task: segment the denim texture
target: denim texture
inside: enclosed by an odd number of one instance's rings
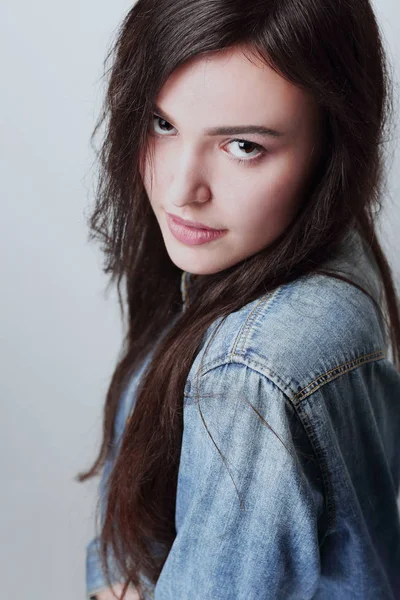
[[[382,320],[370,297],[350,284],[316,273],[282,286],[230,314],[216,333],[219,318],[207,331],[186,380],[184,399],[184,427],[177,488],[176,521],[177,535],[155,587],[149,584],[146,600],[400,600],[400,527],[399,506],[400,456],[400,377],[387,353]],[[343,241],[341,252],[325,265],[346,275],[382,302],[382,286],[370,251],[355,231]],[[86,572],[86,597],[105,586],[95,538],[87,545]],[[121,397],[116,425],[118,440],[135,405],[135,391],[151,352]],[[182,310],[186,310],[190,300],[190,273],[181,273]],[[106,497],[106,481],[115,457],[109,455],[98,488],[103,503]]]

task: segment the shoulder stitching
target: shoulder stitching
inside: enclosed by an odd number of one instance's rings
[[[381,360],[386,358],[386,353],[380,349],[376,351],[351,360],[336,367],[317,377],[295,395],[291,401],[296,405],[300,404],[303,400],[322,386],[345,373],[350,371],[365,363]]]
[[[217,368],[230,363],[240,364],[251,369],[266,378],[276,387],[280,390],[285,400],[291,404],[306,434],[313,449],[322,477],[325,493],[327,516],[327,529],[329,530],[334,524],[336,513],[333,495],[333,488],[324,451],[321,447],[310,423],[301,406],[303,401],[324,385],[342,375],[366,363],[386,359],[386,353],[380,349],[376,351],[356,358],[327,371],[316,378],[294,395],[290,393],[291,389],[283,383],[279,376],[264,365],[250,358],[244,358],[231,354],[229,358],[215,360],[201,373],[200,377]]]

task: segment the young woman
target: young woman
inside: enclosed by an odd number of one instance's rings
[[[104,410],[103,442],[93,468],[77,477],[82,482],[102,470],[99,491],[100,525],[87,547],[87,597],[102,600],[115,597],[166,600],[400,599],[400,519],[396,502],[400,472],[400,319],[392,272],[375,234],[385,186],[385,145],[392,106],[390,82],[380,32],[369,1],[264,0],[139,0],[126,16],[113,49],[105,107],[98,126],[106,124],[97,199],[90,221],[92,237],[101,240],[106,258],[104,270],[117,283],[122,312],[127,315],[125,343],[109,387]]]

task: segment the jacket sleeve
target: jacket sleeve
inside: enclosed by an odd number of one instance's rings
[[[184,406],[184,427],[177,488],[176,521],[177,534],[155,588],[155,600],[174,600],[178,598],[196,600],[245,600],[308,599],[314,597],[320,574],[319,542],[324,525],[324,496],[321,474],[307,433],[286,394],[283,382],[271,378],[244,364],[230,363],[214,367],[200,377],[198,386],[192,381]]]

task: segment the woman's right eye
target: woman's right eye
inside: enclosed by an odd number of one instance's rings
[[[153,123],[157,123],[161,131],[165,133],[169,131],[169,130],[164,128],[169,126],[173,129],[174,129],[172,125],[167,121],[161,117],[157,115],[153,114]],[[159,134],[159,132],[158,132],[153,129],[154,132],[160,135],[163,135],[163,133]]]

